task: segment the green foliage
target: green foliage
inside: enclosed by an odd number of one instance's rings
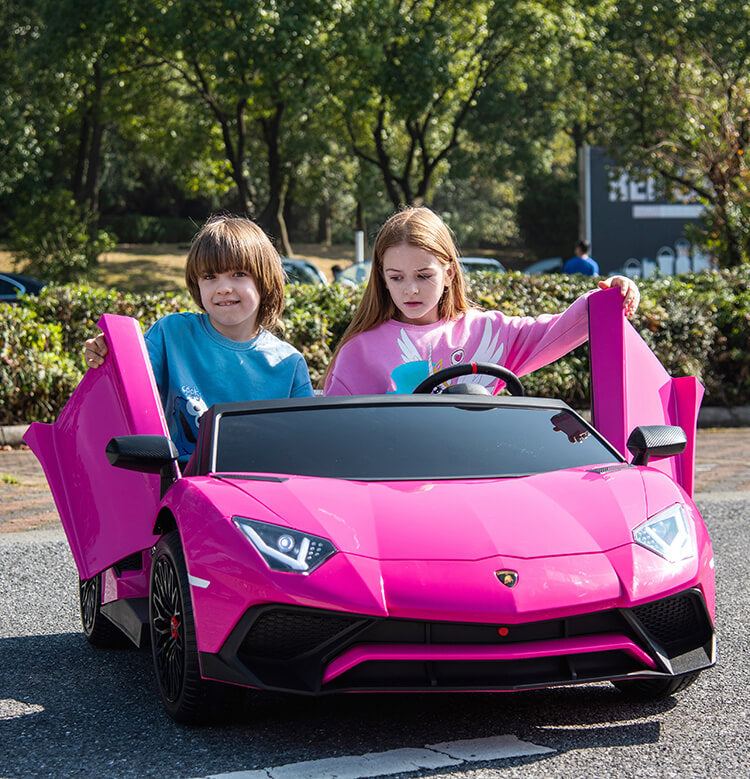
[[[83,207],[77,205],[71,193],[61,189],[47,192],[30,200],[19,208],[11,224],[8,247],[18,261],[25,263],[24,270],[43,279],[65,283],[86,277],[96,264],[100,254],[113,249],[116,244],[115,237],[105,231],[96,229],[92,218]]]
[[[750,9],[747,3],[643,2],[639,0],[620,0],[612,17],[604,45],[609,54],[606,103],[603,107],[607,114],[612,142],[624,162],[638,162],[657,173],[678,195],[694,192],[706,208],[708,234],[723,263],[734,266],[749,260],[747,238],[750,170],[744,154],[750,139],[750,74],[748,70]]]
[[[157,319],[168,314],[186,310],[196,310],[195,304],[187,294],[162,293],[143,295],[124,293],[111,289],[103,289],[84,286],[67,285],[59,287],[45,287],[38,296],[26,297],[25,304],[42,322],[61,326],[62,349],[72,354],[82,366],[82,353],[84,341],[98,333],[97,323],[102,314],[107,313],[129,316],[138,319],[144,331]]]
[[[62,325],[41,321],[33,311],[21,305],[0,304],[0,316],[4,324],[0,332],[0,424],[15,424],[27,421],[53,421],[82,376],[82,372],[73,358],[64,352],[62,344]]]
[[[158,217],[134,213],[108,216],[102,220],[103,226],[117,235],[118,243],[132,243],[141,244],[190,242],[196,231],[197,226],[193,220],[173,217]]]
[[[167,313],[196,308],[186,294],[134,295],[76,285],[44,289],[41,296],[25,298],[20,305],[0,307],[6,327],[0,337],[0,425],[54,419],[81,375],[83,341],[97,332],[96,323],[104,312],[136,317],[144,328]],[[750,405],[750,350],[746,349],[750,324],[750,266],[730,270],[641,281],[642,302],[633,324],[673,376],[695,375],[706,387],[705,405]],[[285,337],[305,355],[314,385],[319,383],[334,351],[361,298],[363,288],[335,286],[289,286],[284,317]],[[468,293],[479,305],[518,316],[534,316],[559,312],[592,287],[592,280],[581,276],[505,274],[473,274],[468,281]],[[583,345],[557,362],[522,378],[529,395],[558,397],[581,409],[589,404],[589,368],[587,347]]]
[[[298,348],[307,361],[313,386],[317,386],[322,379],[334,349],[352,318],[363,291],[364,287],[353,288],[336,284],[325,287],[321,286],[291,286],[287,287],[286,304],[283,320],[285,327],[285,337]]]

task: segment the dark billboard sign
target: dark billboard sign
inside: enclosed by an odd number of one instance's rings
[[[698,223],[703,207],[694,197],[666,197],[655,176],[633,171],[625,171],[600,147],[584,147],[581,160],[584,212],[583,226],[584,235],[591,243],[591,255],[598,261],[602,275],[626,267],[636,268],[643,263],[647,276],[650,269],[659,268],[662,273],[668,274],[705,266],[707,260],[701,252],[692,250],[685,237],[685,228],[689,223]]]

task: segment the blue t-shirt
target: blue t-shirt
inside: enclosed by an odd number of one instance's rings
[[[196,444],[199,418],[213,403],[314,396],[306,363],[300,353],[292,346],[263,329],[252,341],[237,342],[223,336],[211,324],[207,314],[185,312],[165,316],[148,329],[144,337],[165,414],[170,435],[182,456],[191,454]]]
[[[577,273],[589,276],[599,275],[600,270],[597,262],[591,258],[584,258],[579,256],[575,256],[566,261],[562,269],[564,273],[571,274]]]

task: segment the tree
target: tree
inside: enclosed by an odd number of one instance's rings
[[[393,205],[426,203],[439,176],[447,170],[449,154],[461,145],[463,129],[490,77],[512,57],[528,28],[528,17],[516,12],[522,4],[507,0],[458,0],[449,3],[438,0],[365,0],[351,4],[339,28],[336,49],[339,73],[334,94],[355,155],[380,170],[388,197]],[[513,12],[513,25],[503,15]]]
[[[228,171],[236,187],[240,207],[280,239],[285,253],[291,252],[285,217],[286,197],[306,148],[305,129],[326,98],[328,61],[326,56],[328,37],[337,17],[337,5],[323,0],[268,0],[259,4],[239,0],[201,0],[189,3],[174,3],[163,0],[136,0],[137,45],[157,63],[166,65],[186,85],[219,130]]]
[[[714,242],[722,248],[726,264],[734,265],[750,259],[750,173],[745,153],[750,139],[750,6],[742,3],[723,3],[716,0],[662,0],[657,3],[634,0],[620,4],[620,14],[611,21],[610,32],[612,95],[610,119],[615,128],[612,138],[622,159],[640,162],[682,192],[696,192],[707,208],[707,218]]]

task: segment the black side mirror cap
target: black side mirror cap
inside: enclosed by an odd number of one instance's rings
[[[637,426],[631,433],[627,442],[627,448],[634,456],[632,465],[647,465],[650,457],[668,457],[680,454],[684,451],[687,445],[687,438],[683,429],[679,426],[661,425]]]
[[[117,467],[139,472],[161,474],[164,467],[176,462],[179,454],[175,445],[168,437],[157,435],[130,435],[114,437],[110,440],[105,449],[106,456],[110,464]]]

